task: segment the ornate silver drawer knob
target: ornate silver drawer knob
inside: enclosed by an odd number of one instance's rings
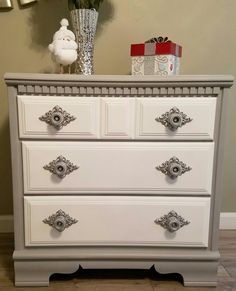
[[[63,211],[60,209],[54,214],[53,214],[47,218],[44,219],[43,222],[51,226],[55,229],[60,232],[64,231],[66,227],[67,228],[71,226],[71,225],[77,223],[78,221],[78,220],[71,217]]]
[[[190,171],[192,168],[188,166],[177,158],[178,157],[173,157],[169,159],[171,160],[166,161],[159,166],[156,167],[156,169],[160,171],[164,174],[169,176],[170,178],[174,179],[188,171]]]
[[[155,120],[162,123],[165,127],[168,127],[171,131],[175,131],[180,127],[181,127],[187,123],[192,121],[193,119],[189,117],[184,113],[180,111],[177,107],[173,107],[167,112],[156,118]]]
[[[163,216],[160,218],[155,220],[155,223],[160,225],[164,228],[171,232],[174,232],[181,228],[185,225],[189,224],[190,222],[186,220],[175,212],[175,211],[171,210],[168,214]]]
[[[52,126],[58,130],[70,123],[72,121],[76,119],[77,118],[71,115],[60,107],[59,106],[55,106],[53,109],[47,112],[39,118],[42,122],[43,121]]]
[[[58,176],[59,178],[63,178],[67,175],[68,175],[75,170],[79,168],[79,167],[75,165],[68,160],[64,157],[62,156],[58,156],[56,160],[51,161],[49,164],[44,166],[43,168]]]

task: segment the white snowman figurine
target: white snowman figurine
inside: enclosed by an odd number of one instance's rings
[[[75,41],[75,37],[74,33],[70,30],[66,29],[69,24],[67,19],[62,19],[60,23],[61,24],[61,28],[55,33],[53,37],[53,41],[48,47],[52,55],[53,60],[57,63],[60,64],[60,73],[64,73],[64,66],[68,66],[68,72],[71,73],[71,69],[70,65],[77,60],[77,50],[78,46],[76,42]]]

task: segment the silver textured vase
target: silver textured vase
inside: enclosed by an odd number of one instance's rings
[[[78,57],[76,63],[76,67],[75,71],[79,74],[90,75],[94,72],[93,66],[93,62],[94,42],[96,30],[97,25],[98,13],[95,9],[75,9],[70,12],[71,14],[72,26],[75,34],[78,47]]]

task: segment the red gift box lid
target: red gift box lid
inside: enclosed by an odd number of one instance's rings
[[[156,55],[171,54],[180,57],[182,56],[182,47],[179,45],[170,41],[166,41],[168,42],[158,43],[149,43],[135,44],[131,44],[131,56],[145,56]]]

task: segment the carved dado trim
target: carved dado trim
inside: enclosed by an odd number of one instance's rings
[[[30,74],[8,73],[4,76],[6,84],[10,87],[15,87],[18,94],[26,95],[73,96],[87,96],[122,97],[134,96],[135,97],[176,97],[181,96],[192,97],[217,97],[224,88],[228,88],[232,86],[234,78],[230,75],[193,75],[181,75],[164,77],[156,76],[107,75],[94,75],[90,76],[61,74]]]
[[[171,87],[161,87],[159,84],[158,87],[145,87],[127,86],[119,84],[119,86],[109,86],[109,84],[106,86],[77,86],[47,85],[38,85],[18,85],[17,88],[18,94],[31,95],[42,95],[61,96],[59,95],[68,96],[84,96],[86,95],[92,97],[100,96],[109,97],[126,97],[130,96],[137,97],[163,97],[161,96],[176,97],[180,96],[183,97],[197,97],[215,97],[219,95],[220,91],[220,87],[183,87],[179,86]]]

